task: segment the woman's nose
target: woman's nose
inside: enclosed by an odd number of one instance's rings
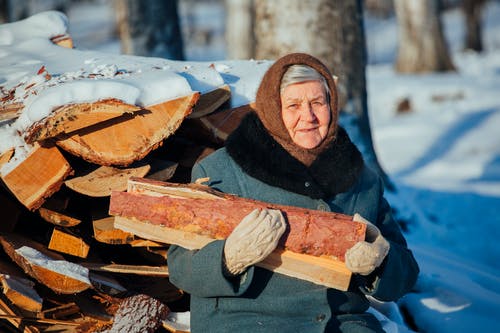
[[[301,119],[307,121],[312,121],[316,118],[312,107],[310,103],[306,102],[307,103],[303,103],[301,109]]]

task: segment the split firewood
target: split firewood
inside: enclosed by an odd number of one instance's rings
[[[67,261],[60,255],[54,252],[48,250],[41,244],[16,234],[0,235],[0,242],[8,256],[30,276],[57,293],[66,294],[74,294],[85,290],[91,287],[91,283],[88,276],[88,270],[81,266]]]
[[[0,153],[0,168],[10,160],[14,153],[14,149],[12,148],[2,153]]]
[[[73,41],[71,36],[67,33],[59,35],[52,37],[51,36],[51,41],[55,44],[62,47],[69,48],[73,48]]]
[[[208,92],[201,95],[199,100],[195,106],[192,113],[187,118],[198,118],[212,113],[230,99],[231,93],[229,85],[224,85],[216,89]]]
[[[43,300],[34,288],[34,283],[25,277],[24,273],[16,266],[10,263],[0,261],[0,282],[2,286],[3,293],[14,305],[27,311],[36,313],[41,311]]]
[[[60,136],[57,145],[69,152],[89,162],[101,165],[107,165],[126,166],[145,157],[151,151],[159,147],[164,139],[172,135],[182,122],[191,112],[199,97],[199,92],[187,96],[148,107],[136,113],[132,116],[126,115],[112,119],[105,126],[99,124],[76,131],[71,135]]]
[[[206,186],[195,184],[180,184],[164,183],[134,178],[129,181],[128,192],[112,192],[109,213],[115,216],[115,227],[135,234],[141,237],[171,244],[175,244],[191,249],[198,249],[216,239],[225,239],[239,222],[249,213],[256,208],[266,208],[279,209],[286,217],[289,228],[280,241],[281,247],[259,265],[267,269],[347,291],[351,275],[343,262],[345,252],[357,242],[364,239],[366,227],[363,223],[352,221],[352,217],[336,213],[318,211],[289,206],[277,205],[243,198],[219,192]]]
[[[44,207],[39,207],[38,211],[41,217],[46,221],[53,224],[64,227],[70,227],[75,226],[81,223],[81,219],[76,218],[63,213],[52,210]]]
[[[15,327],[21,332],[26,333],[40,333],[40,330],[36,326],[32,325],[28,322],[24,321],[24,317],[18,313],[18,310],[13,307],[9,302],[0,297],[0,319],[3,319],[7,321]]]
[[[114,245],[123,244],[130,244],[136,237],[132,234],[119,229],[114,228],[114,216],[110,216],[104,218],[98,219],[93,221],[93,227],[94,237],[97,241],[108,244],[116,244]]]
[[[213,140],[216,142],[225,142],[230,133],[239,125],[241,121],[248,113],[252,111],[253,104],[248,104],[236,108],[221,110],[200,118],[198,119],[201,123],[211,135]]]
[[[127,289],[111,275],[103,275],[94,272],[98,270],[96,270],[89,272],[89,275],[92,285],[97,292],[108,294],[106,295],[117,296],[124,295],[127,291]],[[89,268],[85,263],[80,264],[84,267]],[[103,269],[102,272],[106,272]]]
[[[132,113],[141,109],[134,105],[127,104],[115,99],[107,99],[90,103],[69,104],[59,107],[52,111],[50,115],[31,125],[24,134],[25,142],[31,143],[53,137],[64,133],[68,134],[87,127],[98,124],[102,124],[111,119],[119,117],[126,113]]]
[[[25,207],[31,210],[37,209],[44,203],[45,199],[49,197],[54,193],[59,190],[64,180],[72,171],[69,164],[56,146],[45,147],[35,143],[34,147],[27,157],[11,170],[2,174],[1,178],[5,184],[9,189]]]
[[[23,104],[21,103],[10,103],[12,104],[2,105],[0,107],[0,123],[3,122],[11,122],[18,118],[20,115],[22,107],[23,109]]]
[[[156,266],[134,265],[114,264],[92,263],[87,262],[83,262],[81,265],[93,271],[110,272],[114,273],[127,274],[134,274],[138,275],[147,276],[168,277],[168,266]]]
[[[77,236],[63,231],[57,228],[54,228],[48,246],[49,249],[55,251],[83,258],[86,258],[88,254],[90,249],[90,245],[85,242],[84,240]]]
[[[116,228],[115,229],[114,224],[115,216],[109,216],[104,218],[93,220],[93,226],[94,238],[98,241],[102,243],[110,244],[115,245],[122,245],[127,244],[133,247],[164,247],[165,244],[146,239],[141,239],[132,234]]]
[[[42,308],[42,304],[43,300],[37,293],[34,288],[34,283],[31,281],[26,279],[0,273],[0,282],[2,286],[4,295],[14,304],[19,307],[23,309],[28,311],[38,313]]]
[[[66,186],[79,193],[92,197],[101,197],[110,196],[112,190],[123,191],[127,188],[127,182],[130,177],[143,177],[148,173],[151,168],[148,164],[130,168],[118,168],[106,166],[102,166],[87,174],[86,175],[69,179],[64,182]]]

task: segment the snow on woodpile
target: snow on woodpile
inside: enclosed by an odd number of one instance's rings
[[[157,104],[190,94],[195,91],[202,93],[208,92],[226,84],[230,86],[232,94],[231,106],[236,107],[253,101],[260,80],[271,61],[251,61],[187,62],[145,57],[109,54],[92,51],[86,51],[61,47],[52,42],[51,38],[68,34],[68,20],[64,14],[54,11],[40,13],[21,21],[0,25],[0,109],[18,107],[16,119],[7,121],[0,119],[0,154],[14,148],[15,152],[14,158],[0,169],[0,174],[5,174],[29,153],[31,146],[24,142],[22,135],[31,125],[47,117],[58,107],[74,103],[90,103],[106,99],[115,99],[127,104],[143,107]]]

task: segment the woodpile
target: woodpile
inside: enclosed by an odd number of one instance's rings
[[[226,138],[252,106],[251,98],[242,103],[236,99],[245,93],[233,82],[244,81],[243,73],[253,73],[246,82],[247,90],[255,91],[259,80],[269,63],[240,62],[231,68],[223,64],[193,64],[117,56],[109,61],[118,64],[114,67],[95,64],[102,54],[77,52],[64,30],[49,36],[53,44],[45,44],[37,39],[28,41],[40,47],[37,59],[25,59],[24,63],[37,69],[27,79],[2,63],[1,78],[17,77],[17,81],[0,83],[0,204],[2,216],[0,226],[0,332],[182,332],[189,329],[176,322],[189,308],[189,295],[169,283],[165,256],[171,243],[197,249],[209,241],[226,237],[228,233],[203,235],[203,226],[196,232],[168,227],[138,214],[142,211],[125,209],[140,206],[148,210],[153,199],[167,200],[180,194],[165,194],[166,188],[187,188],[195,197],[187,197],[188,206],[198,200],[210,201],[221,196],[199,185],[189,185],[191,169],[195,162],[223,145]],[[345,290],[351,277],[342,261],[345,249],[364,237],[364,226],[353,223],[349,216],[307,211],[289,207],[273,207],[285,211],[289,224],[309,214],[312,220],[337,221],[337,233],[351,237],[332,253],[299,253],[291,246],[274,253],[261,267]],[[40,21],[39,17],[0,30],[0,37],[13,35],[3,52],[14,58],[21,55],[16,43],[24,27]],[[58,72],[54,64],[68,58],[101,70],[92,72],[79,70],[72,73],[62,65]],[[263,203],[241,200],[228,195],[222,201],[246,205],[240,214]],[[57,26],[58,15],[51,13],[42,18]],[[228,231],[241,216],[228,217]],[[321,234],[324,222],[310,224]],[[302,237],[292,229],[288,238]],[[187,208],[171,208],[181,215]],[[165,207],[178,207],[164,200]],[[86,92],[85,98],[72,98]],[[39,111],[45,106],[49,112]]]

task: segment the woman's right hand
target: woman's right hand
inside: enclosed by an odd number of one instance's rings
[[[225,271],[230,275],[235,276],[244,272],[248,267],[257,263],[265,259],[277,247],[278,243],[286,228],[286,223],[282,214],[279,210],[267,209],[255,209],[243,219],[227,238],[224,247],[224,261]]]

